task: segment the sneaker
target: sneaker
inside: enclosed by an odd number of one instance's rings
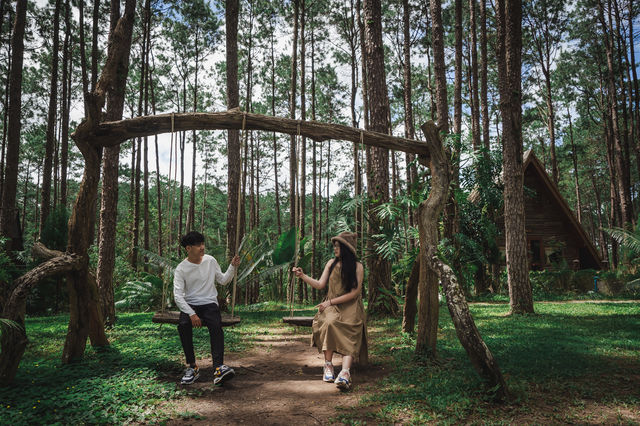
[[[335,382],[337,387],[341,390],[345,391],[350,389],[351,385],[350,378],[350,374],[344,370],[342,370],[338,376],[338,377]]]
[[[221,385],[225,382],[231,379],[235,376],[235,371],[231,368],[225,365],[221,365],[216,368],[214,374],[214,385]]]
[[[333,365],[326,362],[323,371],[323,381],[326,382],[334,382],[334,372]]]
[[[196,366],[195,368],[189,367],[186,370],[181,380],[181,384],[192,384],[200,376],[200,372],[198,367]]]

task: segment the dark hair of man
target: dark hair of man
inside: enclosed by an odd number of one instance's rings
[[[191,231],[182,237],[181,242],[182,247],[186,248],[188,246],[193,246],[198,245],[202,243],[204,243],[205,239],[203,235],[200,233],[196,231]]]
[[[346,245],[339,241],[337,241],[340,246],[340,256],[335,258],[334,262],[330,265],[329,276],[339,260],[341,263],[341,278],[346,294],[358,287],[356,273],[357,259],[355,255]]]

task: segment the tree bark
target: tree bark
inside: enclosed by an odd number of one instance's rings
[[[227,148],[228,156],[228,175],[227,230],[227,255],[231,256],[237,247],[236,236],[238,209],[238,196],[241,177],[240,139],[238,130],[229,129],[228,134]],[[239,104],[238,65],[238,46],[237,41],[239,4],[238,0],[225,0],[226,45],[227,105],[229,109],[237,108]]]
[[[412,98],[411,46],[410,33],[410,20],[411,16],[409,2],[408,0],[403,0],[403,90],[403,95],[405,118],[404,117],[405,129],[405,137],[411,139],[415,139],[415,128],[413,115]],[[416,156],[412,154],[406,154],[407,172],[407,193],[411,195],[417,182],[417,167],[414,162]],[[409,226],[413,226],[416,222],[415,211],[410,207],[407,213],[409,220]]]
[[[22,75],[24,51],[24,36],[27,4],[26,0],[17,0],[16,9],[11,41],[11,66],[9,78],[8,124],[5,165],[2,198],[0,206],[0,235],[9,238],[11,243],[6,246],[12,251],[17,251],[23,249],[22,234],[16,220],[18,213],[16,204],[17,184],[20,150]]]
[[[41,205],[41,213],[39,227],[39,234],[42,235],[44,224],[48,218],[51,206],[52,166],[56,141],[56,126],[58,90],[59,36],[59,28],[61,0],[56,0],[53,19],[53,32],[52,61],[50,81],[50,88],[46,136],[44,164],[43,169]]]
[[[65,37],[63,47],[63,61],[62,82],[63,86],[62,95],[62,111],[61,134],[61,141],[60,154],[61,158],[60,193],[60,202],[66,209],[68,196],[67,174],[68,168],[68,150],[69,128],[71,99],[72,81],[71,45],[71,41],[70,4],[70,0],[65,0]]]
[[[633,222],[633,207],[631,201],[631,196],[629,186],[624,183],[629,181],[629,169],[625,167],[624,152],[619,127],[617,91],[615,80],[615,66],[613,56],[613,34],[611,22],[611,13],[608,14],[608,24],[605,20],[604,11],[602,0],[598,0],[598,6],[599,18],[604,30],[604,34],[606,51],[608,72],[607,77],[611,117],[612,121],[614,160],[615,172],[617,176],[616,187],[620,199],[621,225],[625,227],[630,226]]]
[[[500,102],[500,107],[503,126],[503,164],[506,258],[511,314],[533,313],[533,300],[529,277],[525,223],[523,180],[523,173],[521,91],[522,16],[520,0],[499,0],[497,13],[498,23],[498,63]]]
[[[428,263],[434,271],[438,271],[447,300],[447,305],[453,321],[459,341],[465,349],[472,364],[494,394],[495,400],[501,400],[508,395],[507,386],[495,359],[481,337],[470,312],[462,290],[452,269],[441,261],[436,255],[438,242],[437,232],[438,220],[443,208],[445,201],[448,197],[450,169],[448,157],[443,148],[439,136],[439,129],[431,121],[421,126],[431,153],[429,164],[432,176],[431,187],[428,198],[421,203],[419,208],[420,250],[420,256],[423,264]],[[421,294],[421,300],[428,295]],[[422,352],[417,348],[418,353]]]
[[[413,333],[415,326],[415,318],[417,311],[417,298],[420,269],[420,259],[418,256],[414,262],[407,282],[405,298],[405,303],[403,309],[403,314],[402,331],[408,333]]]
[[[116,319],[113,280],[113,276],[115,265],[115,248],[117,217],[117,208],[119,188],[118,184],[120,144],[104,149],[102,157],[103,171],[99,222],[98,253],[98,261],[96,273],[96,282],[100,299],[100,306],[104,324],[108,327],[114,327]],[[124,107],[124,93],[119,97],[114,93],[108,92],[107,97],[107,110],[105,118],[109,120],[117,120],[122,119]],[[110,32],[113,32],[119,18],[119,8],[111,10]],[[126,83],[125,76],[120,76],[116,82],[118,90],[124,91]]]
[[[388,134],[390,129],[389,114],[389,104],[384,63],[384,49],[382,39],[381,8],[381,0],[365,0],[363,4],[364,9],[366,60],[368,93],[369,104],[376,106],[370,110],[370,130]],[[374,240],[370,238],[368,245],[368,267],[369,271],[368,294],[368,313],[373,314],[394,314],[398,312],[397,300],[392,295],[390,262],[374,252]],[[377,234],[387,224],[378,218],[374,211],[377,206],[389,201],[389,153],[388,149],[373,148],[370,155],[372,168],[368,168],[368,191],[371,201],[369,205],[369,235]]]
[[[487,28],[486,5],[486,0],[480,0],[480,60],[481,64],[480,75],[480,99],[482,119],[482,128],[483,146],[488,156],[490,149],[489,123],[488,90],[488,84],[487,80],[488,68],[487,41]]]
[[[300,116],[301,120],[306,120],[306,71],[305,67],[306,63],[306,48],[305,25],[306,16],[305,0],[302,0],[300,10],[300,42],[301,46],[300,55]],[[301,242],[305,238],[306,196],[306,148],[307,142],[305,136],[301,136],[300,169],[300,176],[298,202],[298,224]],[[298,302],[302,302],[307,299],[306,294],[308,286],[304,285],[303,281],[298,279]],[[300,258],[304,256],[304,246],[299,248]]]
[[[93,133],[87,127],[80,127],[71,135],[75,139],[92,136],[94,145],[105,147],[116,145],[128,139],[172,132],[171,118],[174,116],[174,131],[192,130],[241,129],[244,123],[245,130],[252,130],[273,131],[297,136],[299,126],[300,134],[317,141],[324,141],[332,139],[354,142],[362,142],[369,146],[412,153],[428,157],[429,153],[423,142],[389,135],[377,131],[357,129],[338,124],[295,120],[246,112],[237,109],[222,112],[208,113],[194,113],[162,114],[151,116],[137,117],[123,120],[99,123]]]
[[[95,211],[100,168],[101,148],[93,144],[92,138],[80,138],[74,139],[85,160],[85,168],[83,177],[69,223],[68,254],[75,254],[81,257],[83,263],[79,269],[68,274],[68,282],[70,302],[70,320],[62,356],[63,364],[83,356],[88,335],[93,345],[98,346],[108,344],[103,324],[95,282],[89,278],[87,250],[92,245],[95,222]],[[107,60],[93,92],[89,95],[87,116],[75,132],[86,136],[94,132],[99,122],[107,93],[109,94],[109,104],[118,102],[117,108],[122,108],[124,100],[124,89],[128,68],[135,7],[135,0],[127,0],[124,13],[110,34]],[[115,11],[119,10],[119,1],[112,0],[112,16],[116,15]]]
[[[582,209],[581,200],[581,196],[579,180],[578,171],[578,165],[576,147],[573,136],[573,129],[571,115],[570,111],[567,109],[568,118],[569,122],[569,132],[574,170],[575,193],[576,195],[576,214],[578,222],[582,223],[582,217],[581,213]]]
[[[40,252],[42,257],[50,257],[50,259],[32,269],[17,279],[13,285],[14,289],[2,312],[1,317],[15,322],[18,326],[5,328],[0,336],[0,387],[9,386],[13,380],[28,342],[25,327],[25,306],[26,298],[33,287],[45,279],[72,271],[82,266],[82,260],[80,256],[47,249],[38,242],[33,247],[34,254]]]
[[[297,73],[297,55],[298,33],[299,11],[299,0],[293,0],[294,15],[293,16],[293,35],[290,78],[289,118],[295,119],[296,103]],[[291,134],[290,138],[289,163],[290,185],[289,191],[290,211],[290,218],[289,225],[291,228],[296,227],[297,222],[296,213],[296,180],[297,158],[296,135]]]

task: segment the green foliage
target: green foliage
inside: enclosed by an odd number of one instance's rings
[[[609,228],[604,228],[604,231],[608,233],[613,239],[617,241],[621,248],[623,263],[628,271],[633,274],[637,271],[640,264],[640,225],[636,224],[632,230],[617,227]]]
[[[12,281],[18,272],[16,267],[14,263],[9,256],[6,250],[6,245],[10,239],[4,237],[0,237],[0,286],[4,283],[8,283]]]
[[[454,193],[459,212],[459,232],[453,236],[453,240],[442,239],[439,248],[440,253],[446,263],[452,266],[465,289],[469,292],[476,284],[479,270],[487,265],[500,262],[500,253],[496,244],[496,238],[499,232],[494,219],[502,205],[502,189],[498,180],[501,167],[499,156],[480,151],[469,155],[474,164],[463,169],[461,173],[460,189],[456,189]]]
[[[41,242],[50,249],[62,251],[66,250],[68,235],[68,226],[69,214],[67,208],[61,205],[57,205],[50,213],[44,222],[41,234]]]
[[[274,265],[281,265],[292,261],[295,255],[296,245],[296,240],[297,228],[290,228],[289,230],[279,236],[278,240],[273,250],[272,259]]]
[[[115,307],[121,309],[137,309],[160,308],[162,304],[163,286],[164,284],[162,279],[153,275],[144,273],[141,280],[129,281],[118,287],[115,293],[116,298]]]

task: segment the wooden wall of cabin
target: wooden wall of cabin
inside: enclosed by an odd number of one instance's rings
[[[538,270],[545,269],[556,269],[564,260],[569,268],[596,268],[595,264],[588,254],[580,236],[575,230],[569,219],[558,204],[549,190],[537,177],[534,172],[525,173],[525,220],[529,252],[530,269]],[[497,239],[498,248],[504,253],[505,244],[504,235],[500,235]],[[500,217],[497,221],[498,228],[504,231],[504,218]]]

